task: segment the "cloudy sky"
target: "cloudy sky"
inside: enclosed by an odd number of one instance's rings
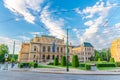
[[[42,35],[52,35],[62,39],[62,38],[66,38],[66,30],[68,27],[69,31],[69,42],[70,42],[74,45],[79,45],[84,42],[89,42],[97,49],[107,48],[110,47],[112,41],[120,37],[120,10],[120,0],[68,0],[20,0],[0,0],[0,44],[4,43],[8,45],[10,49],[10,53],[12,53],[13,40],[14,41],[16,42],[16,49],[15,53],[18,53],[20,46],[20,45],[23,41],[27,42],[35,36],[35,34]]]

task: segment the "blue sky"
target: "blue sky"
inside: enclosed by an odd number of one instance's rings
[[[20,48],[20,44],[24,41],[27,42],[35,36],[35,34],[42,35],[52,35],[57,37],[58,38],[65,38],[66,40],[66,28],[70,29],[69,30],[69,42],[70,42],[74,45],[79,45],[83,43],[84,42],[90,42],[95,48],[96,49],[101,49],[110,47],[112,41],[120,37],[119,33],[120,31],[120,5],[120,1],[118,0],[69,0],[20,0],[0,0],[0,44],[4,43],[8,45],[10,49],[10,53],[12,53],[13,40],[14,41],[16,41],[16,52],[17,54]]]

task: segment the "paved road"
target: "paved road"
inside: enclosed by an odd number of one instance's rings
[[[71,75],[65,74],[55,74],[41,73],[27,72],[22,72],[8,71],[1,70],[0,73],[0,80],[120,80],[120,76],[119,78],[120,75],[73,75],[69,74]]]

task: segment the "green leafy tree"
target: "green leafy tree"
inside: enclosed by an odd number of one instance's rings
[[[3,44],[1,44],[0,47],[0,62],[4,62],[5,61],[4,56],[4,55],[9,53],[9,50],[7,45]]]
[[[58,58],[56,56],[54,59],[54,64],[56,67],[59,63]]]
[[[95,58],[94,56],[95,60],[96,61],[97,61],[99,57],[100,58],[101,57],[99,51],[95,50]]]
[[[110,48],[109,48],[106,55],[107,57],[107,61],[109,61],[111,57],[111,55]]]
[[[64,56],[62,56],[61,64],[62,66],[66,66],[66,57]]]
[[[90,61],[94,61],[95,59],[94,58],[96,57],[92,56],[88,59],[90,59]]]
[[[79,67],[79,63],[78,56],[77,55],[73,55],[72,60],[72,66],[75,67]]]

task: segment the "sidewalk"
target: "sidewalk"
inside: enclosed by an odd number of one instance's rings
[[[120,69],[118,70],[110,70],[108,71],[104,70],[100,71],[102,70],[92,71],[81,70],[75,69],[70,69],[68,73],[65,68],[32,68],[30,69],[11,69],[11,71],[27,71],[41,73],[45,73],[58,74],[73,74],[86,75],[120,75]]]

